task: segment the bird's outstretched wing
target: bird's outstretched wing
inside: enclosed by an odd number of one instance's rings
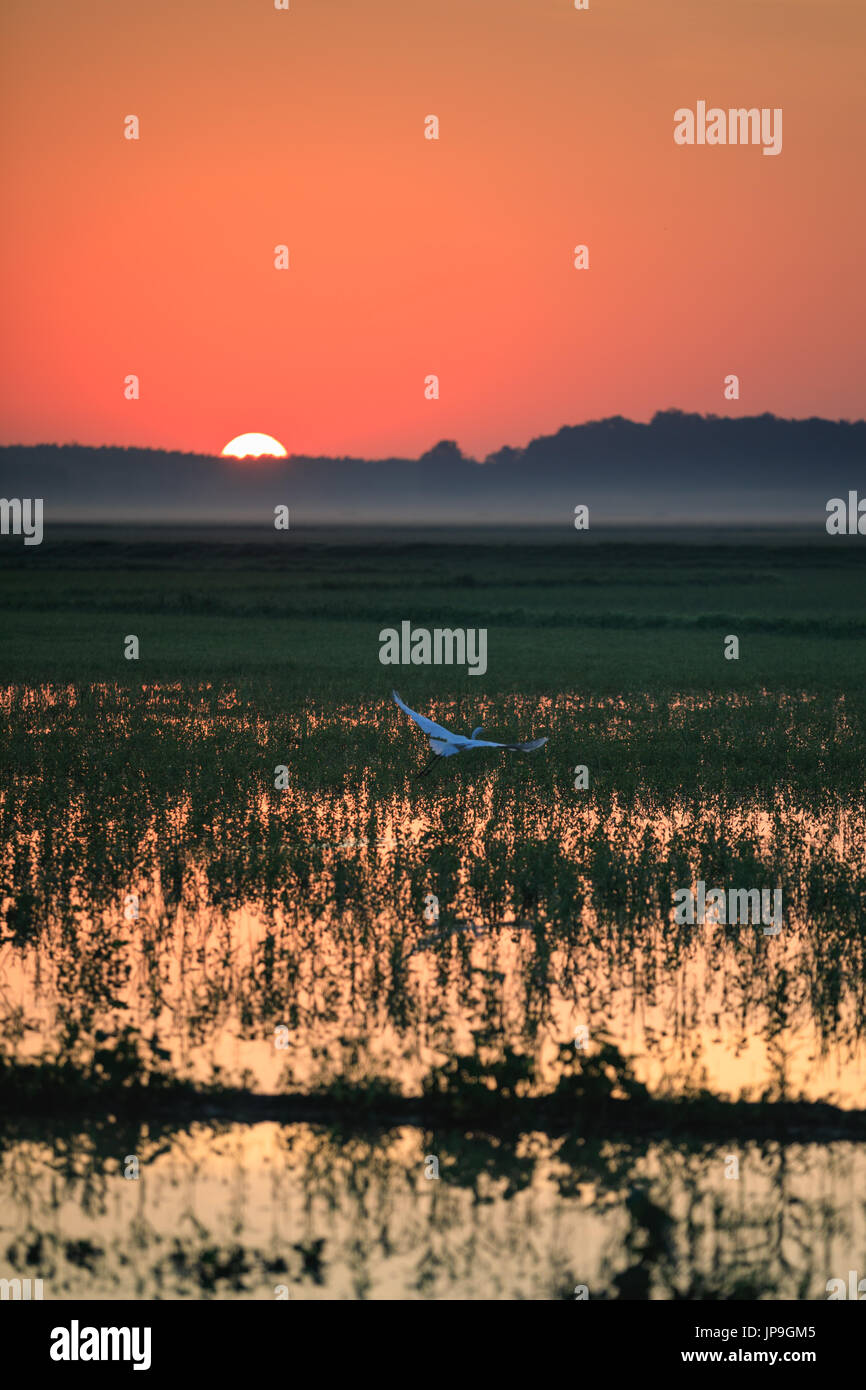
[[[547,737],[520,743],[512,743],[496,742],[478,739],[462,739],[462,751],[468,751],[472,749],[487,748],[503,749],[509,751],[515,751],[532,752],[536,751],[548,741]]]
[[[455,735],[425,716],[414,711],[405,704],[396,690],[392,690],[393,697],[398,706],[425,732],[442,738],[449,742],[454,741]]]

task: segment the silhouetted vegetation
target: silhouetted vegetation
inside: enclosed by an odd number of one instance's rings
[[[42,496],[48,520],[92,519],[236,521],[258,519],[271,526],[276,503],[292,506],[298,523],[445,524],[527,522],[568,526],[576,503],[591,506],[594,524],[659,519],[755,524],[803,521],[822,531],[827,499],[862,485],[866,421],[786,420],[769,415],[735,418],[696,415],[669,409],[645,425],[618,417],[565,428],[520,448],[504,447],[480,463],[464,457],[452,441],[441,441],[416,460],[303,457],[239,464],[234,460],[148,449],[69,445],[7,446],[0,449],[0,492],[6,496]]]

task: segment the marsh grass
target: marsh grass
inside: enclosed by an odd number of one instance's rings
[[[789,1053],[798,1041],[850,1070],[859,1053],[864,1021],[864,559],[859,548],[821,545],[578,544],[550,537],[468,543],[458,535],[412,545],[390,535],[367,544],[293,534],[290,545],[210,538],[121,539],[113,533],[49,540],[39,558],[5,549],[4,662],[20,679],[2,689],[0,942],[18,994],[3,1027],[26,1052],[46,1028],[55,1040],[154,1024],[178,1067],[229,1037],[260,1045],[276,1022],[291,1027],[298,1085],[314,1077],[313,1053],[379,1030],[394,1058],[389,1084],[418,1085],[443,1056],[456,1056],[470,1029],[497,1029],[504,1047],[557,1048],[567,1018],[583,1010],[604,1024],[641,1012],[640,1048],[667,1054],[669,1085],[680,1085],[690,1036],[721,1029],[729,1051],[752,1031],[763,1040],[780,1097],[789,1091]],[[496,657],[480,682],[450,668],[384,669],[378,662],[378,628],[408,615],[415,622],[485,623]],[[708,885],[781,886],[786,910],[783,944],[747,929],[702,936],[671,923],[672,894],[702,877]],[[457,760],[414,784],[426,743],[389,701],[396,676],[411,701],[448,725],[503,738],[547,735],[541,757]],[[120,637],[131,629],[143,637],[142,661],[122,661]],[[141,895],[141,917],[129,924],[119,908],[129,892]],[[720,655],[727,630],[744,642],[739,663]],[[435,932],[421,918],[430,891],[441,905]],[[576,765],[590,768],[590,790],[573,789]],[[289,767],[289,789],[274,791],[276,766]]]
[[[617,1031],[636,1009],[645,1022],[639,1047],[664,1061],[659,1079],[683,1091],[677,1068],[693,1085],[705,1063],[698,1040],[713,1028],[733,1057],[749,1034],[762,1040],[777,1099],[797,1098],[788,1055],[809,1047],[856,1077],[866,1015],[863,923],[866,904],[866,820],[849,750],[861,732],[846,698],[831,694],[599,697],[562,694],[537,702],[506,694],[495,705],[506,729],[550,734],[544,757],[436,770],[439,780],[413,785],[419,737],[388,701],[276,711],[230,687],[8,687],[3,735],[12,772],[0,809],[4,843],[0,942],[20,994],[3,1025],[23,1052],[45,1031],[60,1043],[135,1026],[156,1029],[180,1077],[210,1080],[214,1066],[243,1070],[272,1086],[273,1028],[290,1028],[294,1091],[318,1085],[316,1055],[332,1058],[329,1084],[418,1095],[440,1059],[461,1055],[470,1030],[492,1030],[503,1047],[552,1055],[583,1015]],[[777,941],[756,925],[711,931],[676,925],[671,918],[674,891],[702,877],[709,886],[782,886],[785,929]],[[463,702],[454,698],[430,706],[443,721],[460,722]],[[349,1075],[339,1037],[352,1037],[364,1055]],[[589,792],[573,790],[576,759],[594,769]],[[438,897],[440,918],[433,929],[422,914],[430,891]],[[125,921],[122,904],[132,890],[141,898],[138,919]],[[273,790],[274,766],[290,767],[289,789]],[[749,738],[763,756],[742,760]]]
[[[290,533],[280,545],[233,537],[48,534],[39,554],[4,548],[0,746],[0,1195],[11,1213],[5,1262],[95,1296],[266,1297],[284,1280],[296,1296],[571,1296],[589,1278],[595,1298],[823,1297],[819,1245],[844,1271],[863,1231],[850,1194],[862,1184],[866,883],[866,556],[862,548],[775,540],[737,547],[693,537],[673,546],[541,536],[361,540]],[[451,668],[385,668],[378,661],[378,630],[407,618],[417,625],[487,626],[491,667],[482,680]],[[677,926],[672,893],[701,877],[710,886],[783,887],[784,930]],[[541,757],[453,760],[416,784],[427,746],[388,698],[395,683],[409,703],[451,726],[502,738],[549,737]],[[122,1180],[121,1154],[140,1154],[154,1188]],[[729,1147],[744,1156],[744,1186],[719,1180]],[[427,1153],[438,1155],[445,1182],[419,1176]],[[141,661],[122,660],[122,637],[140,635]],[[722,659],[727,632],[741,636],[740,661]],[[574,791],[574,766],[590,768],[589,791]],[[286,1233],[274,1225],[289,1198],[296,1204]],[[574,1048],[575,1025],[590,1025],[587,1050]],[[246,1169],[258,1185],[258,1205],[246,1205]],[[290,786],[274,790],[274,768],[283,764]]]

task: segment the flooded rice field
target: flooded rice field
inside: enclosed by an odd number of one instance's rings
[[[733,595],[768,594],[761,677],[720,659],[720,638],[676,627],[657,639],[623,614],[581,628],[585,665],[603,677],[571,680],[560,593],[543,563],[522,589],[540,607],[537,627],[503,606],[510,675],[478,681],[400,671],[401,695],[444,727],[496,741],[548,740],[532,757],[494,750],[439,761],[424,778],[428,741],[396,705],[377,657],[379,624],[352,615],[352,586],[323,595],[334,607],[273,678],[256,669],[255,645],[282,621],[276,612],[248,636],[227,576],[211,603],[236,628],[214,678],[197,669],[218,651],[214,635],[199,649],[200,616],[181,611],[168,661],[183,677],[107,678],[94,654],[89,678],[20,679],[29,657],[17,646],[18,677],[0,688],[0,1279],[40,1281],[43,1298],[818,1299],[863,1262],[866,1033],[866,708],[858,686],[859,636],[845,617],[825,629],[804,588],[796,632],[784,615],[784,586],[743,570]],[[82,617],[59,599],[54,660],[77,666],[65,642]],[[117,620],[92,575],[79,580],[93,623]],[[166,576],[143,570],[144,603],[163,604]],[[690,682],[669,679],[684,650],[696,666]],[[562,678],[554,691],[540,654],[553,651]],[[246,676],[231,671],[246,639]],[[630,598],[648,608],[645,583]],[[665,604],[673,581],[657,575]]]

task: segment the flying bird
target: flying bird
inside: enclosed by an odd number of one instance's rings
[[[483,732],[483,727],[479,726],[473,730],[471,736],[452,733],[425,716],[414,711],[405,704],[395,689],[391,692],[396,703],[429,737],[430,746],[434,755],[416,777],[422,776],[430,770],[438,757],[447,757],[473,749],[486,748],[503,749],[530,753],[538,750],[549,740],[545,737],[520,743],[503,743],[484,740],[480,736]]]

